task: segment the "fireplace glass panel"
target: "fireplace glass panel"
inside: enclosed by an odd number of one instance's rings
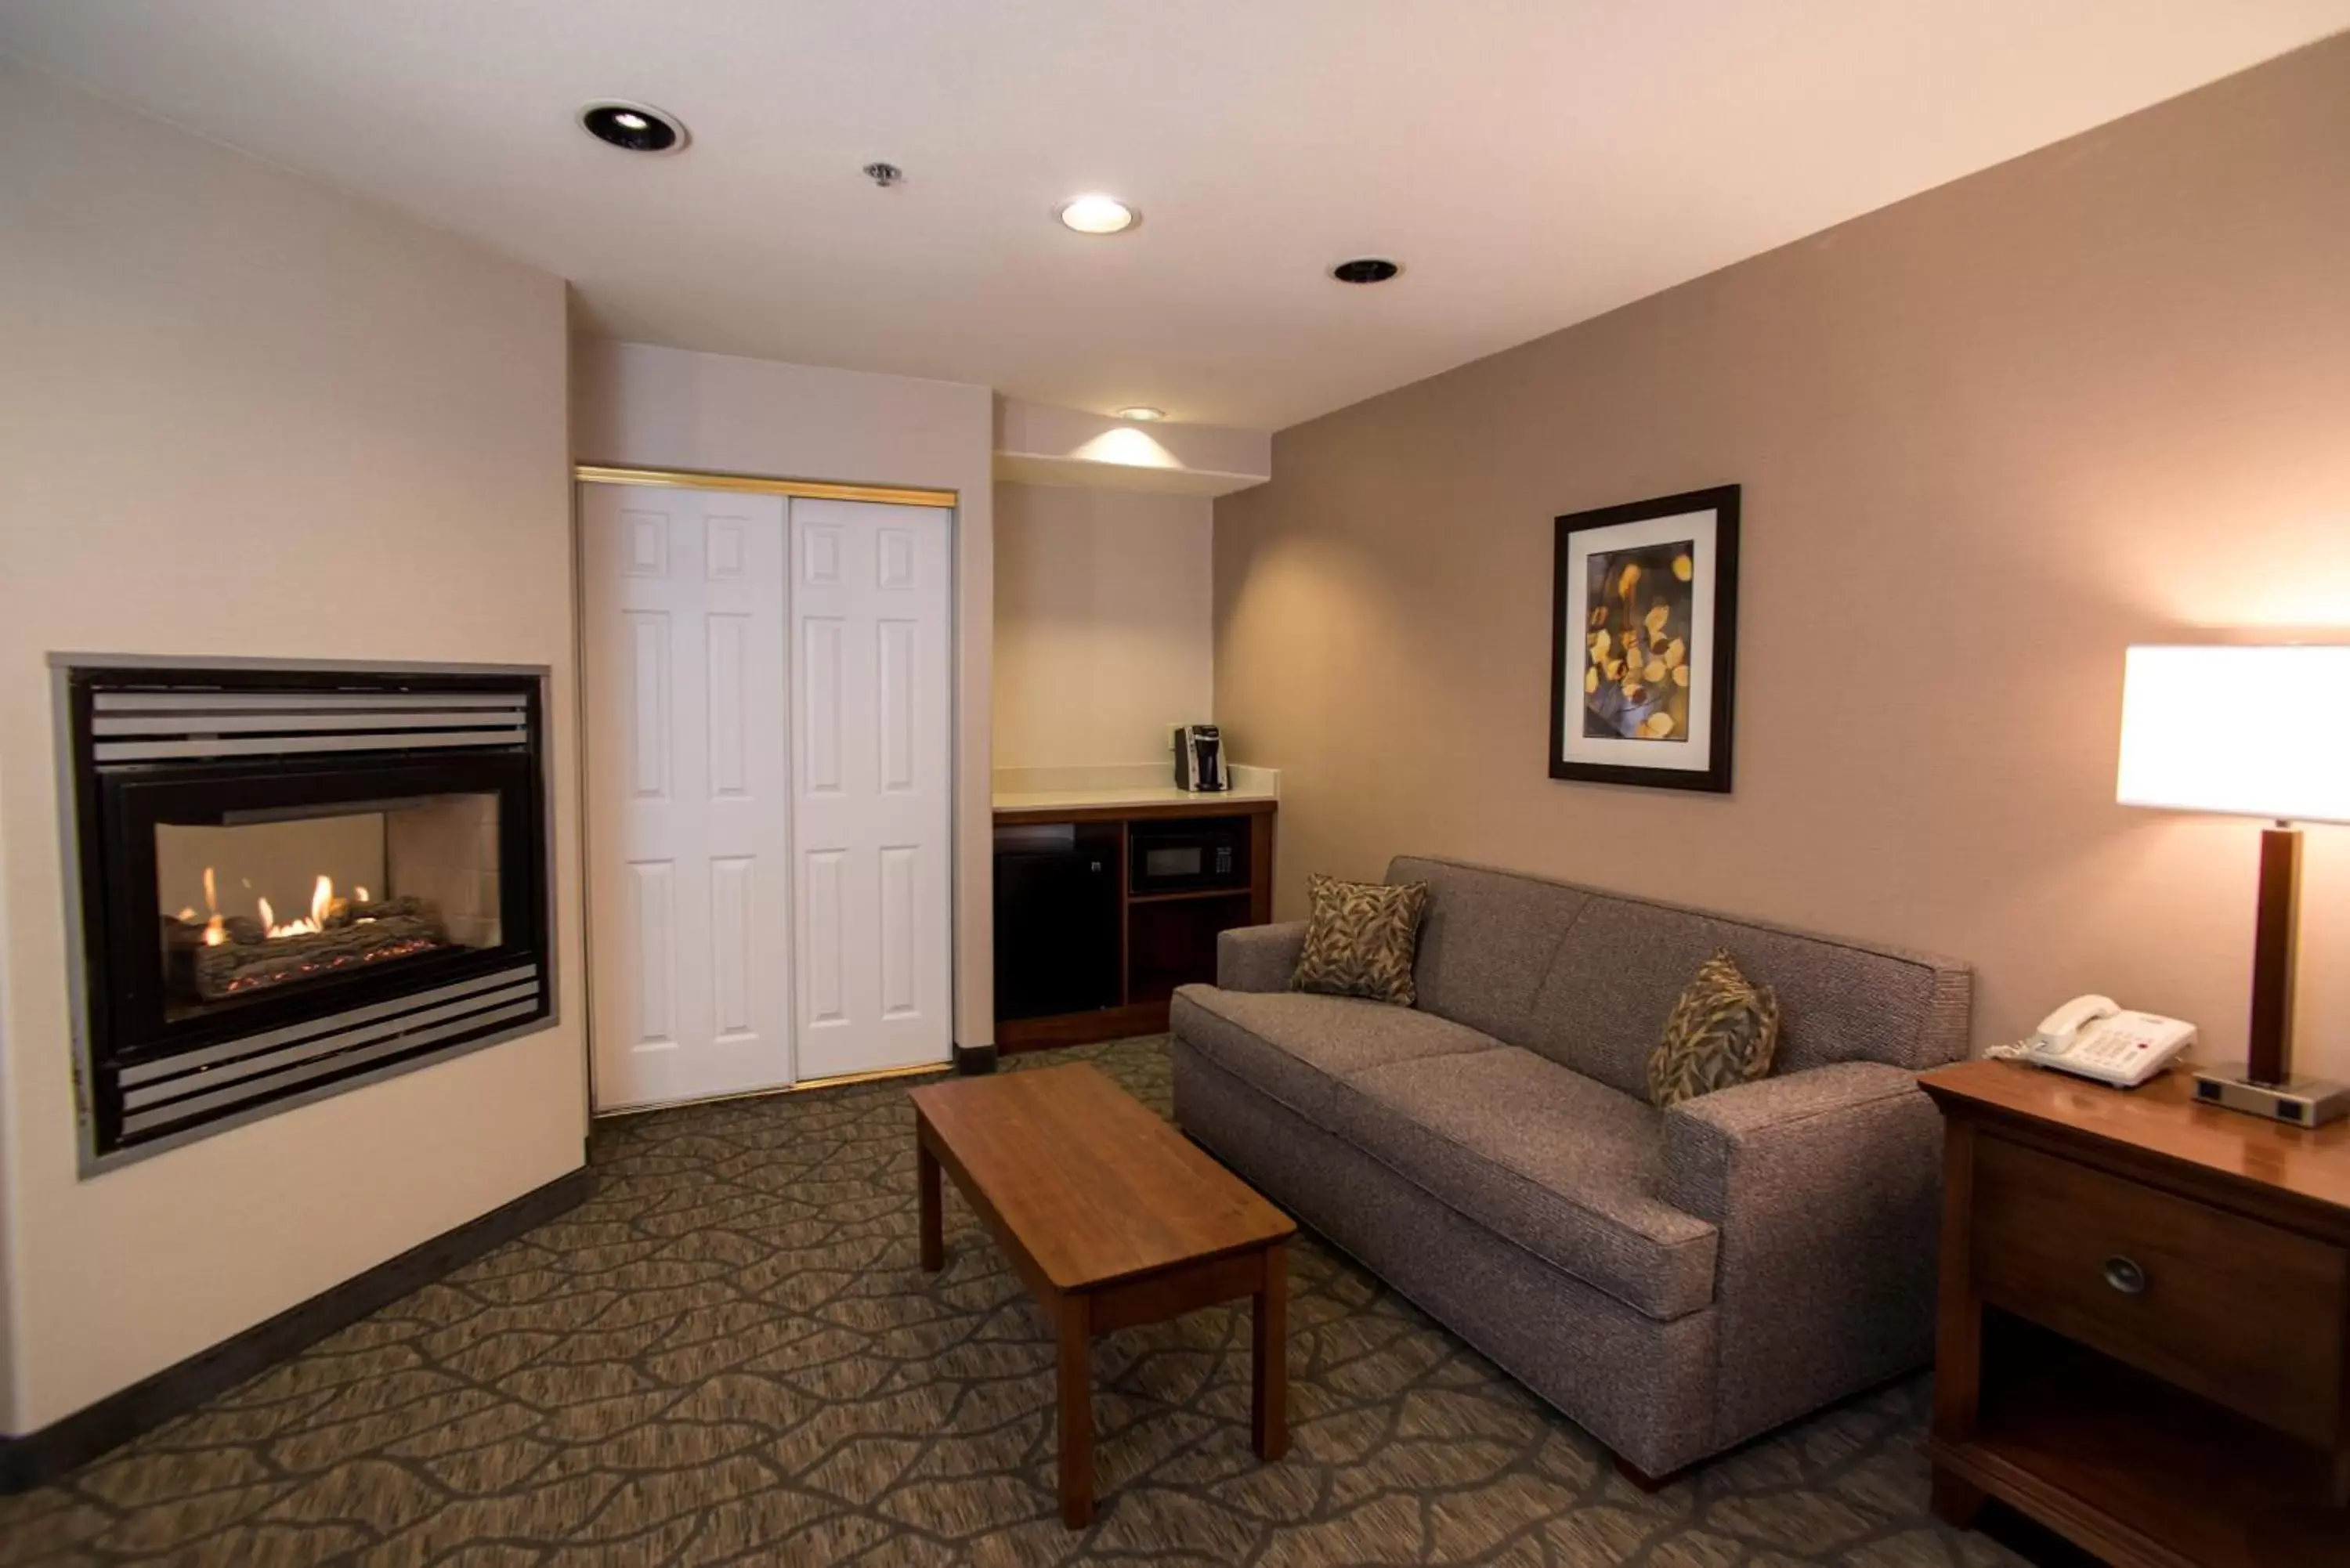
[[[161,913],[165,1018],[181,1020],[216,1006],[383,968],[421,955],[498,947],[502,940],[498,794],[483,791],[234,815],[202,824],[159,822],[154,826],[157,908]]]

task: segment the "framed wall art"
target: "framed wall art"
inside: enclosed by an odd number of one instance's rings
[[[1559,516],[1555,523],[1550,774],[1553,778],[1727,793],[1731,790],[1740,486],[1727,485]]]

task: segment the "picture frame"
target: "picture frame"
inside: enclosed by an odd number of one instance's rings
[[[1554,779],[1728,794],[1731,788],[1741,486],[1728,484],[1557,516],[1555,520],[1549,772]]]

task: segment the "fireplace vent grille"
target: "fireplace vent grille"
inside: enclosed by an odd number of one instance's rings
[[[93,760],[100,765],[300,753],[403,751],[521,746],[530,742],[527,698],[511,693],[342,692],[98,692],[92,699]]]
[[[463,982],[321,1018],[307,1024],[245,1038],[228,1045],[126,1068],[122,1073],[125,1135],[148,1135],[281,1095],[323,1076],[349,1075],[378,1062],[534,1015],[541,1009],[537,964],[523,964]]]

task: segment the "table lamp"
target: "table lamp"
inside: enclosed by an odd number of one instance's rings
[[[2290,1067],[2302,839],[2297,822],[2350,823],[2350,646],[2143,646],[2127,649],[2116,798],[2126,805],[2261,817],[2272,824],[2262,831],[2253,964],[2249,1060],[2195,1073],[2196,1099],[2301,1126],[2315,1126],[2350,1112],[2350,1086],[2293,1075]]]

